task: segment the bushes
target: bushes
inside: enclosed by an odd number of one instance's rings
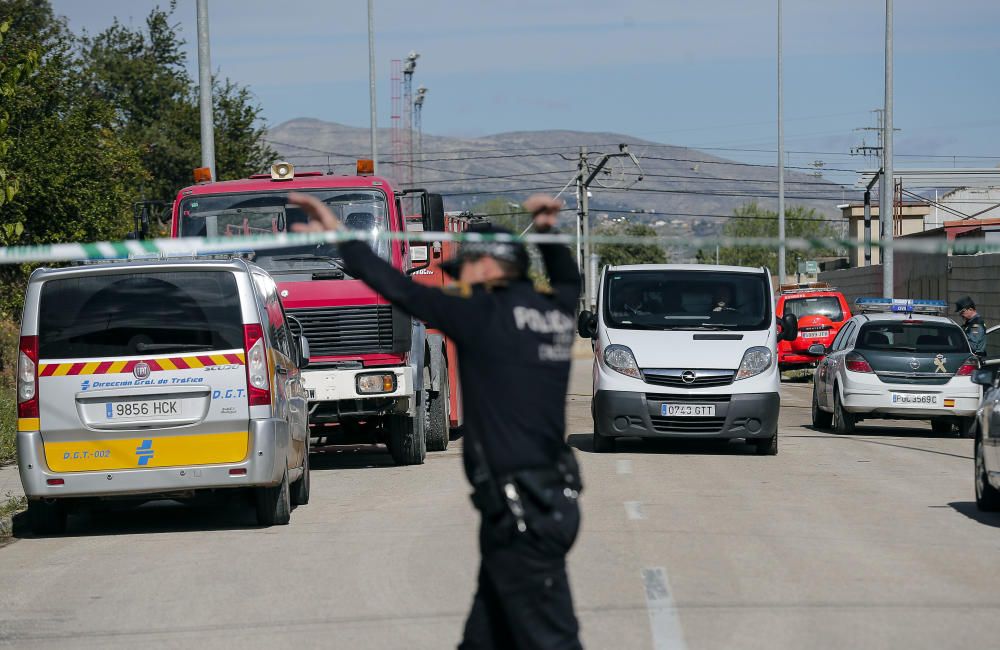
[[[0,466],[13,462],[15,455],[16,417],[16,367],[19,333],[19,325],[11,319],[0,319]]]

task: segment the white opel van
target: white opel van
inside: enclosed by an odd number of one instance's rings
[[[594,422],[593,446],[596,452],[613,451],[616,437],[746,438],[763,455],[776,455],[780,380],[775,346],[780,339],[793,340],[797,333],[796,316],[789,314],[781,323],[775,320],[774,298],[769,271],[763,268],[708,265],[633,265],[604,268],[598,291],[596,313],[583,311],[578,322],[580,335],[593,340],[595,354],[592,411]]]

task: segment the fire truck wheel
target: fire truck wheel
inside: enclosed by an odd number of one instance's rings
[[[272,487],[256,487],[255,498],[256,513],[258,524],[262,526],[287,525],[290,520],[291,505],[290,498],[290,489],[287,469],[286,469],[279,484]]]
[[[418,403],[415,410],[416,414],[415,418],[405,414],[389,416],[389,426],[388,449],[396,465],[418,465],[424,462],[427,450],[425,421],[426,415],[425,392],[420,390],[417,394]]]
[[[439,390],[433,398],[429,400],[428,410],[429,414],[429,423],[427,431],[427,451],[443,451],[447,449],[450,437],[450,420],[448,410],[450,395],[450,384],[447,366],[442,366],[442,378]]]

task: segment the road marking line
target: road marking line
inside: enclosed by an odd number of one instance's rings
[[[653,650],[682,650],[686,649],[678,613],[673,600],[666,571],[663,567],[642,568],[642,576],[651,628]]]
[[[621,475],[632,474],[633,470],[633,465],[631,460],[622,459],[617,461],[617,473]]]
[[[642,507],[642,503],[638,501],[625,501],[624,505],[628,518],[632,520],[641,520],[646,518]]]

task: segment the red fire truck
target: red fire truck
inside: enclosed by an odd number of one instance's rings
[[[422,464],[427,450],[445,449],[457,409],[449,415],[449,399],[458,382],[449,381],[448,370],[454,367],[454,350],[439,333],[427,331],[423,324],[396,308],[344,269],[335,244],[322,243],[251,251],[247,255],[275,279],[284,309],[294,329],[298,327],[310,345],[309,367],[302,373],[309,400],[309,415],[313,446],[384,441],[397,464]],[[171,236],[176,237],[219,237],[269,234],[290,231],[293,224],[308,221],[302,211],[285,200],[290,191],[311,193],[325,203],[347,228],[376,234],[406,230],[400,199],[419,200],[421,227],[428,231],[443,231],[445,220],[440,196],[419,190],[395,191],[387,179],[371,175],[371,161],[359,161],[357,175],[338,176],[315,171],[296,171],[290,163],[276,163],[269,174],[258,174],[242,180],[216,182],[204,181],[180,190],[172,207]],[[411,246],[399,239],[378,238],[373,245],[377,253],[397,268],[412,275],[429,269],[428,246]]]

